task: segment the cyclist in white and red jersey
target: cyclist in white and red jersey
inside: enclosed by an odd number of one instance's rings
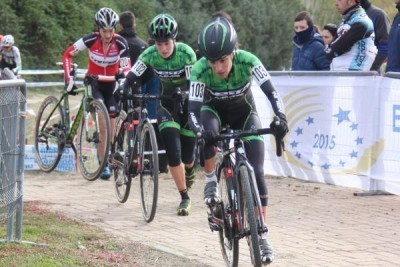
[[[78,40],[65,51],[63,55],[63,65],[66,84],[69,84],[71,78],[70,73],[72,58],[80,52],[86,50],[89,52],[89,62],[85,82],[91,84],[92,88],[92,94],[94,98],[103,101],[109,113],[111,125],[111,131],[113,131],[114,121],[119,112],[118,104],[113,97],[113,93],[116,87],[115,77],[119,76],[119,69],[122,69],[123,73],[127,73],[131,67],[128,44],[124,38],[115,33],[115,27],[119,22],[119,18],[116,12],[109,8],[103,7],[95,14],[95,21],[98,28],[98,32],[86,35]],[[106,167],[100,177],[107,180],[111,175],[110,168]],[[106,79],[100,76],[111,76]]]

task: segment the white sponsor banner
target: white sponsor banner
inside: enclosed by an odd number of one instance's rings
[[[272,137],[266,137],[266,147],[265,174],[280,175],[318,182],[354,187],[366,190],[382,190],[400,195],[400,80],[378,76],[318,76],[306,75],[300,76],[286,75],[272,76],[272,81],[283,100],[290,130],[286,138],[286,152],[283,157],[277,158],[275,154],[275,144]],[[267,99],[256,85],[253,85],[257,108],[264,126],[268,126],[273,114]]]
[[[63,152],[62,156],[55,170],[57,171],[66,172],[70,172],[75,173],[76,171],[76,161],[75,154],[72,148],[65,148]],[[35,149],[33,145],[25,145],[24,168],[26,170],[39,170],[39,167],[36,160],[35,153]],[[50,158],[54,158],[57,149],[55,146],[54,148],[49,150],[51,152],[46,155]]]

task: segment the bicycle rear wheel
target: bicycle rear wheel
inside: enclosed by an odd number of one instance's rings
[[[248,170],[246,166],[242,165],[239,169],[240,180],[242,187],[243,192],[242,194],[242,198],[244,202],[243,209],[243,221],[244,233],[246,233],[246,239],[249,246],[253,266],[260,267],[262,266],[261,256],[259,243],[258,228],[255,214],[254,205],[255,205],[250,184],[250,178]]]
[[[42,103],[38,112],[35,125],[35,137],[34,141],[35,153],[38,166],[42,171],[49,172],[53,171],[60,161],[65,145],[65,134],[63,110],[62,111],[61,105],[57,106],[58,100],[53,96],[48,96]]]
[[[142,129],[141,136],[140,152],[141,160],[140,183],[141,197],[143,212],[144,220],[147,222],[151,222],[154,218],[156,210],[158,197],[158,181],[159,169],[158,152],[158,148],[155,131],[153,126],[150,122],[145,122]]]
[[[238,211],[233,205],[234,201],[230,199],[232,194],[228,193],[233,191],[233,185],[226,179],[221,159],[222,161],[221,155],[216,155],[218,156],[217,160],[216,169],[217,176],[219,183],[219,191],[221,194],[221,203],[216,208],[215,216],[222,217],[219,219],[223,219],[224,224],[222,228],[219,232],[219,239],[222,253],[226,266],[231,267],[238,266],[239,250],[239,242],[238,238],[235,238],[236,232],[236,225],[235,221],[236,215],[233,213]]]
[[[78,147],[77,152],[78,154],[79,168],[83,177],[90,181],[96,180],[100,175],[107,163],[108,159],[110,140],[111,133],[110,132],[110,121],[107,109],[101,101],[94,99],[88,103],[80,124],[78,140]]]
[[[112,145],[112,149],[111,153],[112,159],[112,167],[114,176],[116,195],[119,202],[124,203],[126,202],[129,196],[131,187],[131,183],[132,179],[129,172],[129,157],[130,153],[128,144],[129,140],[128,132],[124,125],[126,120],[127,114],[122,110],[119,115],[116,119],[114,131],[114,139]]]

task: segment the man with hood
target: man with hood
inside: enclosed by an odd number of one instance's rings
[[[396,14],[392,23],[389,35],[388,54],[388,58],[387,67],[386,71],[395,72],[400,72],[400,48],[399,50],[400,44],[400,0],[394,0],[396,7],[399,12]]]
[[[375,38],[374,43],[378,50],[378,52],[374,62],[373,63],[371,69],[379,72],[380,68],[383,63],[387,59],[388,49],[388,40],[390,25],[390,20],[386,12],[374,5],[368,0],[361,0],[361,5],[370,19],[372,20],[374,26]]]

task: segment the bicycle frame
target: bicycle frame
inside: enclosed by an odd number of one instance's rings
[[[40,131],[44,134],[43,127],[47,126],[48,122],[55,112],[60,105],[64,107],[63,110],[64,122],[63,129],[67,135],[64,146],[69,147],[73,147],[74,151],[76,152],[73,144],[73,140],[75,136],[77,131],[84,112],[87,108],[86,107],[88,100],[92,99],[91,92],[91,88],[89,84],[87,87],[79,88],[74,91],[78,93],[83,92],[84,94],[83,98],[77,113],[76,114],[74,121],[72,125],[70,123],[69,95],[66,87],[64,90],[61,97],[50,113],[50,114],[44,123]],[[86,130],[88,125],[84,125]]]
[[[159,98],[154,95],[137,94],[129,97],[127,101],[127,117],[122,127],[124,127],[128,135],[128,139],[130,140],[128,144],[128,151],[132,151],[132,155],[127,155],[129,159],[128,166],[134,171],[129,175],[132,177],[138,175],[141,171],[142,166],[139,158],[141,149],[140,145],[141,143],[141,133],[143,125],[147,122],[151,123],[147,110],[147,101],[149,100]],[[133,102],[134,102],[133,97],[139,102],[139,107],[134,107]],[[135,114],[134,115],[135,110],[140,112],[137,112],[138,116],[137,118],[133,118]],[[113,146],[117,145],[114,142],[112,145]]]

